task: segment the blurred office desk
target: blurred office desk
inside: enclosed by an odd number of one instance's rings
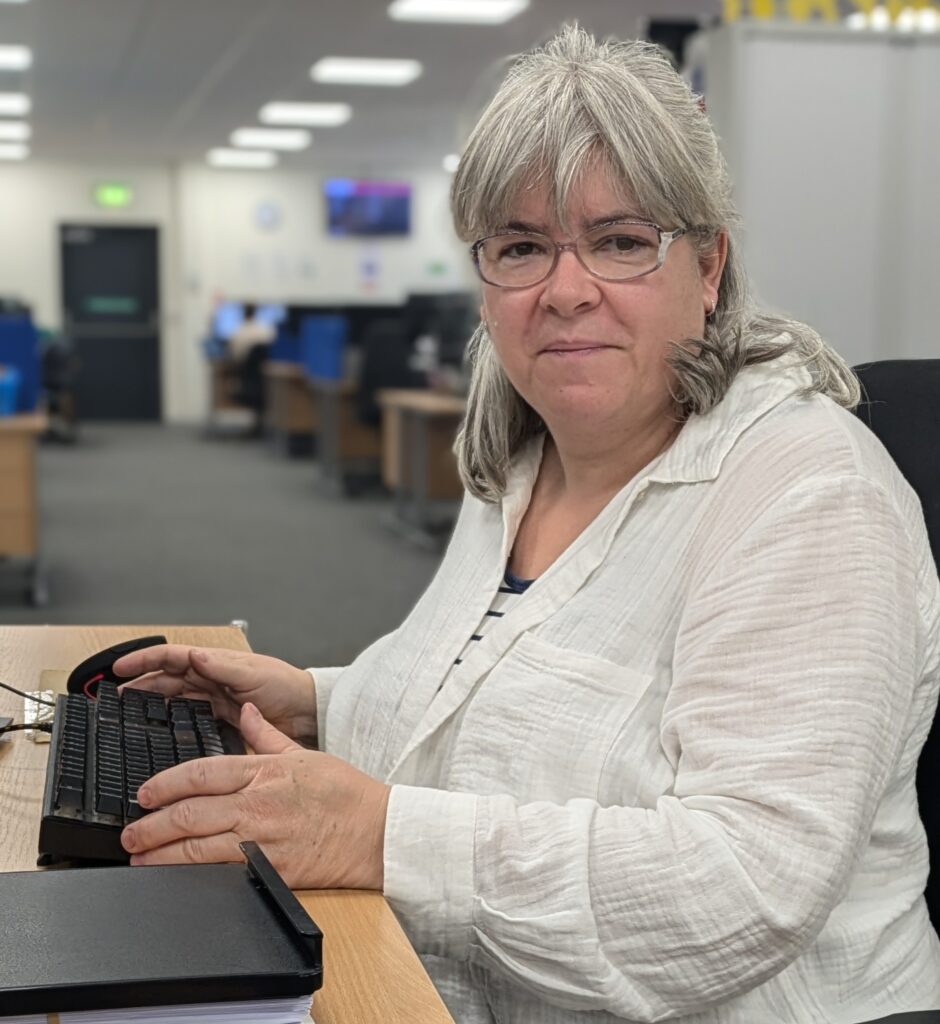
[[[207,427],[207,434],[218,433],[226,414],[237,410],[241,412],[244,408],[237,399],[240,388],[239,362],[227,355],[222,355],[209,359],[209,405]]]
[[[318,411],[319,427],[317,452],[320,484],[330,493],[348,494],[355,479],[377,475],[381,454],[381,438],[378,430],[360,420],[358,406],[358,386],[354,381],[309,377]]]
[[[466,411],[466,401],[463,397],[418,389],[389,389],[378,391],[377,399],[382,409],[383,481],[395,494],[395,513],[398,524],[417,540],[435,541],[452,522],[454,505],[462,498],[464,491],[458,474],[456,458],[452,450],[458,429]],[[445,502],[448,514],[442,516],[441,509]]]
[[[302,365],[291,362],[268,360],[263,367],[265,398],[265,426],[267,431],[288,454],[305,454],[311,452],[314,438],[319,428],[319,416],[313,389]]]
[[[453,1022],[387,904],[378,892],[340,891],[303,891],[297,896],[325,934],[325,983],[314,999],[315,1024],[443,1024]],[[91,653],[133,636],[164,633],[171,642],[242,649],[249,648],[242,632],[234,627],[103,626],[99,627],[40,626],[0,627],[0,679],[26,691],[39,689],[41,672],[48,669],[69,670]],[[35,869],[48,744],[35,744],[20,731],[0,742],[0,871]],[[0,713],[23,721],[23,699],[0,689]]]
[[[40,554],[36,461],[37,438],[48,429],[48,420],[43,412],[0,417],[0,557],[23,558],[29,562],[30,582],[27,594],[32,603],[39,607],[48,602],[48,592]]]

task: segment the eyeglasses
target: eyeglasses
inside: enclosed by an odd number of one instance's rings
[[[651,222],[630,220],[610,222],[584,232],[571,242],[558,242],[538,232],[512,231],[491,235],[476,241],[470,251],[478,274],[484,282],[503,288],[526,288],[544,281],[554,271],[562,251],[573,251],[581,264],[592,276],[609,281],[627,281],[647,275],[662,267],[671,243],[693,229],[681,228],[668,232]]]

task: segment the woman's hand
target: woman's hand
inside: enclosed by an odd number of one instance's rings
[[[382,889],[384,878],[383,852],[386,814],[390,788],[331,755],[303,749],[268,723],[250,702],[242,706],[240,730],[257,755],[202,758],[173,767],[155,776],[140,788],[138,798],[144,808],[160,808],[124,829],[121,842],[132,855],[131,864],[219,862],[243,860],[238,842],[255,840],[291,888],[345,888]]]
[[[317,727],[315,686],[311,674],[276,658],[250,652],[213,648],[201,648],[170,644],[151,647],[125,655],[113,664],[116,675],[134,679],[125,686],[155,691],[167,697],[179,696],[210,700],[216,717],[239,727],[242,706],[250,700],[274,726],[289,737],[311,746],[316,744]]]

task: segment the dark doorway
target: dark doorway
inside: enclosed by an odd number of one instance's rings
[[[158,253],[158,229],[151,227],[106,227],[70,224],[60,226],[61,274],[64,330],[75,346],[79,362],[75,387],[76,414],[81,420],[157,420],[161,419]]]

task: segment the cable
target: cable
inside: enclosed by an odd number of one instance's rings
[[[3,736],[5,733],[24,730],[33,730],[39,732],[52,732],[52,723],[19,723],[4,727],[0,724],[0,736]]]
[[[56,707],[56,703],[31,695],[10,685],[0,682],[0,687],[1,687],[18,695],[34,702],[55,708]]]

